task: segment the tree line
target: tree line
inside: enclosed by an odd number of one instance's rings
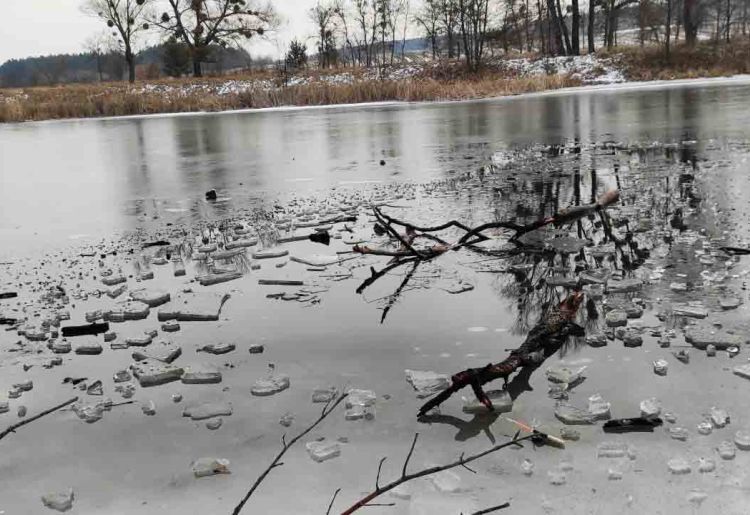
[[[319,0],[307,13],[313,29],[309,35],[292,40],[281,63],[289,69],[308,65],[308,54],[315,54],[317,65],[323,68],[338,66],[383,67],[402,61],[413,45],[413,38],[420,37],[433,58],[463,59],[469,69],[477,71],[489,55],[513,52],[556,56],[595,52],[601,48],[613,48],[626,31],[641,45],[652,42],[663,46],[668,57],[671,46],[680,41],[691,47],[701,38],[728,43],[733,37],[748,36],[750,0]],[[272,4],[256,0],[83,0],[82,11],[102,21],[102,32],[86,40],[84,55],[94,63],[98,79],[118,80],[125,72],[131,82],[135,80],[139,53],[143,51],[149,34],[158,34],[163,42],[160,46],[163,73],[175,76],[187,75],[202,76],[206,68],[241,47],[241,43],[271,33],[278,27],[279,18]],[[4,65],[5,75],[24,76],[26,83],[57,83],[64,77],[85,75],[76,71],[87,67],[78,56],[54,56],[35,60],[10,61]]]

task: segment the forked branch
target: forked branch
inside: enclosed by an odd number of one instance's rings
[[[517,434],[512,440],[495,446],[482,452],[467,457],[461,456],[457,461],[444,465],[427,468],[410,474],[406,471],[417,441],[418,435],[416,433],[403,467],[401,477],[381,487],[378,487],[373,491],[342,512],[342,515],[349,515],[366,506],[372,506],[371,502],[383,494],[405,483],[415,479],[437,473],[460,466],[464,466],[476,460],[510,446],[518,445],[523,441],[539,437],[534,434],[521,437]],[[379,472],[382,465],[382,460],[380,461]]]
[[[282,437],[282,448],[267,468],[263,471],[250,488],[242,500],[233,510],[233,515],[238,515],[242,510],[247,502],[257,489],[262,482],[274,468],[282,466],[281,460],[284,455],[293,445],[310,432],[332,413],[345,399],[349,394],[343,393],[334,401],[330,401],[323,409],[318,419],[315,421],[306,429],[287,443],[285,437]]]

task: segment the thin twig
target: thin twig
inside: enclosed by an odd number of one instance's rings
[[[410,460],[414,451],[419,435],[419,433],[415,433],[410,449],[407,455],[403,465],[402,472],[402,478],[407,476],[407,467]]]
[[[378,467],[375,486],[377,491],[379,488],[379,481],[382,467],[384,462],[386,461],[387,457],[383,457],[380,461]]]
[[[337,496],[340,492],[342,488],[338,488],[334,493],[332,498],[329,504],[328,508],[326,512],[326,515],[330,515],[333,506]]]
[[[342,513],[341,515],[350,515],[361,508],[367,506],[372,506],[371,501],[402,484],[414,479],[430,475],[470,463],[478,459],[507,447],[517,445],[522,441],[531,439],[536,437],[535,433],[523,437],[517,438],[466,458],[462,458],[446,465],[432,467],[407,475],[403,475],[398,479],[368,494]]]
[[[481,510],[473,513],[472,515],[483,515],[504,509],[510,507],[510,503],[506,501],[506,503],[493,507]]]
[[[331,405],[331,402],[327,403],[323,409],[318,419],[306,429],[283,446],[281,450],[270,464],[255,481],[239,504],[234,509],[232,514],[237,515],[241,512],[246,503],[269,473],[275,468],[282,465],[280,461],[289,448],[290,448],[298,441],[310,432],[334,411],[345,399],[349,394],[343,393]]]
[[[65,402],[31,417],[10,426],[1,433],[0,434],[0,440],[1,440],[21,427],[32,422],[63,408],[79,400],[77,396]]]

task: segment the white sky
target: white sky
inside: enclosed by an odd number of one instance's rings
[[[0,64],[9,59],[52,54],[83,52],[84,40],[105,28],[103,23],[84,14],[80,10],[81,0],[0,0]],[[281,49],[285,49],[289,40],[294,36],[305,38],[313,34],[314,30],[307,16],[308,9],[315,4],[317,0],[273,0],[273,4],[284,20],[277,33],[271,37],[277,41],[253,44],[249,49],[254,55],[281,55]]]

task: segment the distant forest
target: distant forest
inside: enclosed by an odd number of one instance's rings
[[[127,77],[127,65],[121,53],[113,52],[100,53],[88,52],[77,54],[66,54],[10,60],[0,65],[0,87],[22,87],[52,85],[74,82],[119,81]],[[181,56],[181,46],[167,43],[150,47],[138,53],[136,59],[138,78],[152,79],[167,75],[179,75],[188,73],[189,56]],[[270,59],[253,59],[248,52],[243,49],[211,47],[210,55],[204,65],[206,72],[210,74],[221,74],[233,70],[265,65],[269,63]]]

